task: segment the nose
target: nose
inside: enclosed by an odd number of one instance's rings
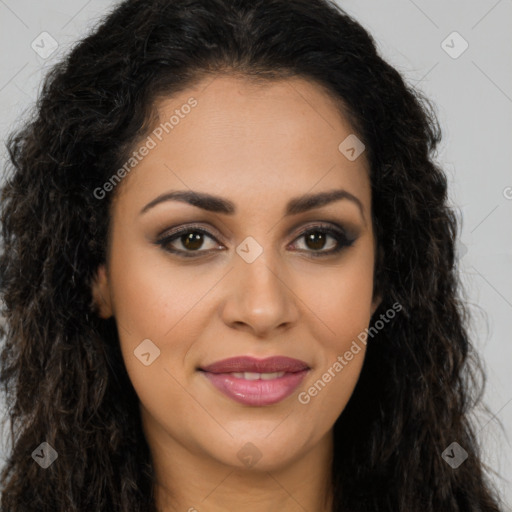
[[[229,274],[229,280],[225,283],[226,289],[226,298],[222,310],[222,318],[225,324],[232,328],[247,331],[258,337],[271,337],[274,331],[281,332],[292,327],[297,321],[299,317],[298,304],[299,299],[293,290],[294,286],[293,280],[290,276],[275,259],[270,257],[270,253],[264,250],[261,255],[250,263],[237,255],[234,260],[234,268]]]

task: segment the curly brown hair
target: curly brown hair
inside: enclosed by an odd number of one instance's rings
[[[205,77],[234,72],[260,81],[295,76],[309,78],[329,90],[365,145],[371,166],[372,212],[378,242],[374,288],[384,297],[371,322],[396,302],[404,306],[392,323],[369,342],[365,362],[356,389],[334,428],[335,449],[333,466],[334,512],[499,512],[498,500],[484,471],[478,441],[468,414],[481,398],[485,376],[468,334],[469,315],[461,295],[454,249],[459,224],[447,200],[447,178],[432,156],[442,136],[433,106],[422,94],[405,83],[399,73],[378,55],[374,41],[364,28],[330,0],[128,0],[121,3],[46,76],[34,118],[8,139],[9,162],[1,197],[2,249],[0,260],[0,287],[6,325],[2,328],[1,377],[9,415],[12,448],[1,476],[1,512],[64,511],[154,512],[152,459],[140,423],[138,399],[123,364],[115,319],[101,320],[92,307],[91,284],[98,266],[105,261],[112,194],[100,201],[94,193],[126,160],[135,142],[150,130],[156,99],[177,93]],[[45,440],[58,452],[58,461],[43,471],[30,455]],[[469,453],[466,462],[453,470],[440,455],[455,440]]]

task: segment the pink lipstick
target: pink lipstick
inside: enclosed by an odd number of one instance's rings
[[[255,406],[271,405],[279,402],[292,394],[302,381],[310,368],[305,362],[284,356],[277,356],[264,359],[257,359],[252,357],[242,356],[223,360],[200,368],[207,379],[221,392],[235,401],[246,405]]]

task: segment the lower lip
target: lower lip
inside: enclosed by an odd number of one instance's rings
[[[281,377],[269,380],[249,380],[235,377],[230,373],[217,374],[208,372],[202,372],[217,389],[235,401],[246,405],[255,406],[263,406],[275,404],[281,401],[293,393],[307,374],[308,370],[292,373],[288,373]]]

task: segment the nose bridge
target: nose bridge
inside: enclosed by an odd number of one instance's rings
[[[275,248],[270,245],[271,236],[262,235],[258,236],[263,243],[258,242],[254,236],[247,236],[236,248],[236,254],[226,306],[224,311],[225,321],[231,324],[236,323],[243,323],[248,325],[256,331],[262,332],[292,321],[296,318],[293,296],[285,280],[282,265]]]
[[[256,305],[261,301],[281,301],[283,300],[284,290],[282,290],[283,284],[277,277],[279,264],[278,260],[273,253],[274,250],[269,242],[270,237],[265,237],[265,247],[261,244],[253,237],[249,236],[237,247],[236,252],[239,257],[236,266],[237,273],[240,275],[241,283],[245,283],[245,287],[244,294],[247,295],[248,303],[252,302]]]
[[[237,264],[237,269],[241,278],[246,284],[246,292],[255,296],[255,298],[262,294],[274,299],[282,295],[283,291],[281,290],[283,283],[277,278],[279,271],[276,267],[276,259],[271,255],[272,249],[269,248],[261,252],[253,261],[249,262],[245,260],[241,257]],[[249,249],[250,254],[254,249]]]

